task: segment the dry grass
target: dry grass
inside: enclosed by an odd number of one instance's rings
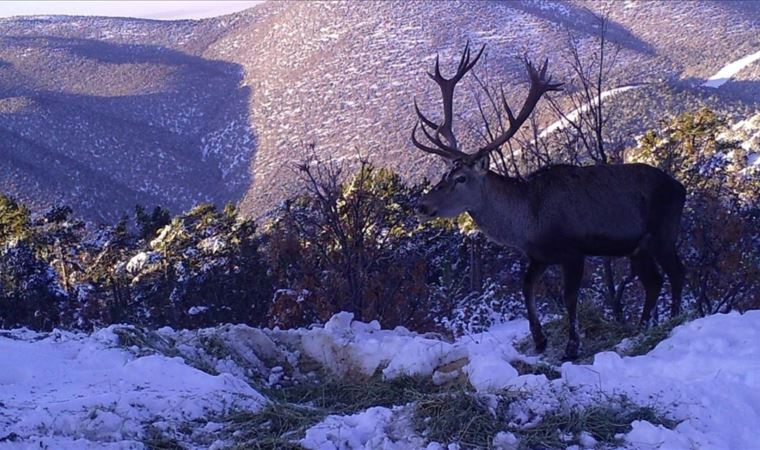
[[[503,425],[494,413],[485,405],[480,397],[463,389],[458,389],[450,392],[427,396],[418,400],[415,407],[413,420],[417,431],[428,440],[444,443],[458,443],[462,449],[477,448],[490,448],[493,437],[496,433],[504,429]]]
[[[305,431],[329,415],[348,415],[362,411],[374,406],[386,406],[403,405],[414,402],[440,391],[429,379],[406,377],[385,381],[378,375],[367,378],[336,378],[327,374],[318,379],[278,389],[263,390],[264,394],[272,401],[264,410],[257,414],[241,413],[230,417],[231,428],[237,432],[234,438],[240,449],[288,449],[301,448],[296,442],[304,437]]]
[[[673,429],[677,423],[669,419],[651,406],[639,406],[625,399],[617,399],[590,406],[582,407],[560,408],[545,415],[537,425],[527,429],[511,429],[520,439],[520,448],[527,449],[563,448],[575,444],[580,444],[579,437],[582,432],[587,433],[599,442],[606,444],[616,444],[618,440],[617,435],[629,432],[632,428],[631,423],[637,420],[645,420],[656,425],[661,425]]]

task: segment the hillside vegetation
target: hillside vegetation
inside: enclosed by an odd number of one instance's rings
[[[113,225],[94,226],[77,219],[69,206],[57,205],[43,214],[33,214],[24,204],[4,195],[0,199],[0,327],[25,326],[43,331],[58,327],[87,329],[123,322],[153,327],[198,327],[233,322],[289,328],[323,322],[342,310],[354,313],[359,320],[380,320],[387,326],[402,325],[418,331],[436,331],[451,335],[481,330],[505,318],[523,314],[520,277],[526,261],[518,255],[485,240],[465,214],[456,221],[417,222],[412,207],[427,184],[409,185],[395,172],[364,162],[355,173],[335,163],[311,159],[299,166],[298,179],[303,194],[289,198],[259,225],[230,204],[223,209],[204,203],[173,217],[160,206],[149,211],[140,206]],[[759,123],[758,116],[731,125],[707,108],[677,116],[645,134],[626,158],[658,166],[684,183],[688,193],[679,247],[687,269],[686,307],[695,314],[759,308],[758,208],[760,204]],[[601,259],[592,259],[584,281],[583,302],[619,321],[638,317],[643,295],[625,263],[616,262],[611,273],[602,271]],[[548,272],[539,295],[544,313],[562,312],[558,273]],[[614,302],[608,291],[609,275],[617,292]],[[664,309],[669,303],[666,293],[659,304]]]

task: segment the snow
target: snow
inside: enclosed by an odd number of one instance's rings
[[[349,321],[350,315],[346,313],[334,319],[328,328],[338,336],[311,330],[298,330],[302,337],[313,335],[323,340],[327,334],[334,338],[323,342],[331,346],[341,343],[346,351],[322,360],[335,370],[343,365],[370,370],[385,366],[384,375],[391,377],[406,372],[430,375],[431,368],[463,357],[470,361],[463,367],[469,381],[479,392],[494,393],[506,387],[528,390],[531,394],[523,406],[526,410],[525,426],[530,426],[530,414],[540,414],[562,401],[583,405],[614,396],[623,396],[642,406],[655,405],[680,423],[672,430],[644,421],[634,421],[632,430],[622,438],[633,448],[673,450],[698,448],[725,449],[758,449],[755,429],[760,420],[760,311],[751,311],[742,315],[735,313],[706,317],[676,328],[671,337],[663,341],[650,354],[634,357],[622,357],[612,352],[598,353],[591,365],[566,363],[561,366],[561,379],[549,380],[541,375],[518,375],[508,362],[529,357],[517,353],[512,345],[515,339],[527,335],[527,323],[522,319],[495,326],[487,332],[463,337],[452,343],[433,344],[429,338],[400,330],[381,330],[368,325]],[[333,416],[311,429],[307,436],[308,448],[371,448],[418,448],[387,444],[384,424],[391,421],[389,410],[370,409],[367,414],[375,416],[378,427],[363,426],[366,415]],[[516,448],[509,433],[494,436],[494,448]],[[596,441],[587,432],[578,436],[582,448],[594,448]],[[345,440],[357,438],[357,447],[340,447],[337,436]],[[412,366],[405,355],[408,348],[418,361]],[[435,351],[414,351],[424,347],[434,347]]]
[[[36,20],[56,20],[58,15],[102,16],[115,17],[142,18],[158,20],[169,20],[200,19],[220,16],[237,12],[260,4],[263,0],[252,0],[248,1],[238,0],[197,1],[181,4],[167,0],[146,2],[124,1],[114,1],[65,2],[49,1],[23,2],[8,2],[0,7],[0,17],[27,16],[34,15]]]
[[[508,362],[521,357],[511,344],[528,333],[527,320],[515,320],[491,328],[488,332],[469,335],[453,343],[443,341],[438,338],[422,336],[400,327],[393,330],[382,330],[376,321],[367,324],[353,320],[353,313],[342,312],[332,317],[323,328],[289,330],[279,332],[300,338],[304,353],[334,373],[340,375],[352,374],[371,375],[380,369],[387,380],[404,376],[434,376],[439,367],[462,360],[467,361],[463,368],[471,383],[479,392],[492,392],[505,388],[517,374]],[[444,381],[447,377],[439,373],[437,379]]]
[[[224,250],[227,246],[226,241],[222,237],[217,235],[213,235],[200,241],[198,244],[198,248],[203,252],[209,254],[215,254],[219,253]]]
[[[556,131],[563,129],[569,125],[571,121],[576,121],[579,115],[586,112],[589,108],[590,104],[583,104],[583,105],[567,114],[561,119],[551,124],[541,131],[538,137],[543,138]],[[630,85],[616,88],[605,91],[602,92],[601,96],[602,102],[607,98],[623,92],[641,87],[641,85]]]
[[[209,309],[207,306],[193,306],[188,309],[187,313],[192,316],[193,315],[197,315],[202,313]]]
[[[192,421],[203,421],[239,410],[257,412],[267,401],[244,381],[229,374],[213,376],[186,365],[182,359],[156,355],[135,357],[126,351],[115,347],[116,337],[110,328],[88,335],[55,331],[47,336],[34,333],[13,333],[0,336],[0,352],[3,356],[3,370],[0,377],[0,449],[37,447],[62,449],[97,448],[141,448],[149,426],[171,429]],[[8,438],[5,443],[1,438],[16,434],[20,443]]]
[[[590,364],[563,363],[556,381],[541,375],[519,375],[512,364],[516,361],[536,362],[540,358],[522,355],[513,343],[529,335],[527,321],[520,319],[494,325],[487,331],[447,341],[437,335],[415,333],[403,328],[382,329],[378,322],[360,323],[349,313],[339,313],[323,326],[295,330],[259,329],[238,325],[196,330],[159,329],[158,334],[174,343],[180,358],[155,354],[140,356],[116,346],[116,326],[88,334],[56,331],[45,335],[23,330],[0,331],[0,352],[5,360],[0,376],[0,448],[141,448],[150,425],[168,432],[192,425],[195,432],[218,436],[224,429],[224,416],[234,411],[259,411],[268,401],[249,385],[254,371],[272,386],[288,376],[296,376],[298,362],[304,355],[339,376],[370,375],[378,372],[388,379],[409,375],[429,377],[442,383],[467,381],[483,399],[496,399],[505,390],[526,394],[510,402],[507,413],[512,424],[527,428],[561,405],[594,406],[604,399],[623,398],[640,406],[653,406],[678,423],[673,430],[645,421],[634,421],[630,432],[621,436],[620,444],[637,449],[757,449],[756,428],[760,420],[760,311],[712,315],[679,326],[649,354],[624,358],[613,352],[599,352]],[[299,444],[309,449],[388,449],[397,450],[458,448],[458,442],[429,442],[412,427],[413,403],[388,407],[374,406],[347,416],[331,415],[307,429]],[[519,432],[501,431],[490,438],[495,449],[519,449]],[[203,355],[202,342],[212,340],[220,341],[234,351],[234,357]],[[590,433],[579,433],[574,448],[595,448],[600,445]],[[212,376],[189,365],[196,359],[221,374]],[[223,448],[230,443],[215,441],[211,447]]]
[[[758,51],[726,65],[708,79],[702,86],[710,88],[718,88],[727,82],[740,71],[750,64],[760,59],[760,51]]]
[[[517,450],[519,447],[519,440],[513,433],[509,432],[498,432],[494,438],[492,443],[493,447],[497,450]]]
[[[126,269],[129,273],[134,274],[139,272],[143,270],[147,265],[152,264],[160,260],[162,256],[157,252],[152,251],[148,252],[140,252],[129,260],[126,266]]]
[[[646,424],[637,424],[627,438],[630,442],[665,449],[709,448],[714,449],[743,449],[758,448],[756,428],[760,420],[760,311],[750,311],[742,315],[736,313],[717,315],[693,321],[675,329],[670,338],[662,342],[649,354],[637,357],[621,357],[612,352],[604,352],[596,355],[592,365],[576,365],[567,363],[562,366],[562,380],[569,387],[592,387],[606,393],[624,393],[634,400],[645,402],[655,398],[681,423],[672,431]]]
[[[306,435],[299,443],[307,449],[324,450],[344,450],[365,449],[404,450],[424,448],[423,440],[413,432],[408,415],[403,413],[403,408],[372,407],[362,412],[347,416],[329,416],[323,421],[307,430]]]

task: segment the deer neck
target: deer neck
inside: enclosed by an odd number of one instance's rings
[[[527,240],[527,232],[529,228],[526,188],[525,183],[517,179],[502,176],[489,171],[482,187],[482,201],[479,206],[467,211],[482,232],[490,239],[500,244],[523,249]]]

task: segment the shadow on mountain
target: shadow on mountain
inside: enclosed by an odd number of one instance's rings
[[[577,7],[565,2],[561,3],[561,9],[552,7],[547,9],[543,3],[514,2],[508,2],[511,7],[557,24],[584,35],[596,36],[598,32],[598,24],[589,11],[583,8]],[[609,19],[608,24],[607,38],[622,47],[651,56],[656,54],[654,47],[637,37],[623,25]],[[566,15],[565,10],[570,11]]]
[[[46,199],[45,203],[68,203],[83,217],[110,221],[133,209],[135,202],[150,206],[161,204],[176,213],[200,202],[212,202],[219,205],[240,200],[251,184],[250,167],[257,143],[249,119],[250,88],[243,85],[243,68],[239,64],[201,58],[157,45],[111,43],[79,38],[0,36],[0,50],[24,52],[42,60],[36,65],[49,70],[29,73],[7,61],[0,64],[0,86],[13,86],[0,90],[0,133],[3,137],[4,159],[0,185],[22,199]],[[24,108],[4,107],[3,99],[23,98]]]

